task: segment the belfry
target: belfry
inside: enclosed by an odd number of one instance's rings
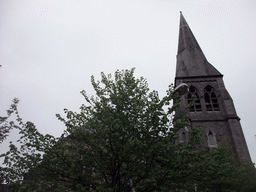
[[[222,140],[226,140],[232,147],[235,154],[244,162],[251,162],[250,156],[244,136],[240,122],[240,118],[238,117],[231,97],[225,87],[222,74],[208,62],[185,19],[181,12],[180,19],[177,59],[175,81],[175,87],[182,83],[186,83],[188,85],[189,89],[187,94],[182,96],[182,101],[179,109],[176,114],[177,115],[186,110],[188,111],[189,119],[191,127],[180,131],[179,136],[179,142],[185,142],[188,138],[188,129],[201,123],[203,130],[202,141],[195,147],[200,149],[206,146],[216,149]],[[195,100],[193,104],[188,109],[187,106],[193,100]]]

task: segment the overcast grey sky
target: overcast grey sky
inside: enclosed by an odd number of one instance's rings
[[[241,123],[253,162],[256,162],[256,143],[254,135],[256,135],[256,107],[255,92],[256,84],[255,80],[256,72],[256,0],[251,0],[0,0],[0,66],[0,115],[4,115],[14,97],[20,98],[19,111],[25,121],[33,121],[41,133],[49,133],[59,137],[66,127],[54,117],[56,113],[63,114],[64,107],[77,112],[82,103],[85,103],[80,91],[84,88],[90,96],[94,94],[90,81],[90,76],[95,75],[99,80],[101,71],[108,73],[112,73],[118,69],[129,69],[136,67],[136,77],[143,76],[147,79],[151,90],[156,89],[163,97],[169,84],[174,82],[179,25],[179,12],[182,12],[209,62],[223,74],[226,87],[234,101],[238,115],[241,119]]]

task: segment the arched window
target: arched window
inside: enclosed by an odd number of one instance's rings
[[[190,112],[201,111],[202,111],[201,104],[199,96],[198,91],[194,86],[192,86],[189,88],[188,97],[188,104],[192,103],[190,102],[195,102],[190,106],[189,110]]]
[[[209,130],[207,137],[208,137],[208,141],[209,147],[217,147],[217,142],[214,134],[210,131]]]
[[[217,97],[215,92],[213,88],[211,86],[207,85],[204,90],[204,97],[206,106],[206,110],[209,111],[218,111],[220,110]]]

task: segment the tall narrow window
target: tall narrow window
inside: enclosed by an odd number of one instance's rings
[[[210,131],[209,130],[207,137],[208,137],[208,141],[209,147],[217,147],[217,142],[214,134]]]
[[[204,90],[204,97],[207,111],[217,111],[221,110],[219,108],[218,100],[216,94],[214,90],[211,86],[207,85]]]
[[[188,97],[188,103],[189,105],[192,101],[194,103],[190,106],[189,111],[192,112],[198,111],[202,111],[201,104],[199,96],[198,91],[194,86],[192,86],[189,88]]]

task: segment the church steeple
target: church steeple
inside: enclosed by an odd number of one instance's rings
[[[180,19],[179,40],[177,57],[177,61],[175,83],[176,87],[184,83],[188,85],[188,93],[184,95],[181,95],[181,101],[179,109],[175,112],[175,116],[177,117],[186,111],[188,113],[190,126],[186,129],[180,130],[178,143],[185,142],[188,137],[188,130],[200,124],[202,128],[202,139],[195,148],[201,149],[207,146],[211,148],[216,148],[224,140],[228,142],[232,147],[234,152],[242,161],[251,163],[250,155],[245,140],[240,122],[240,118],[237,115],[232,99],[225,87],[223,79],[223,75],[208,62],[193,34],[181,12]],[[190,108],[186,108],[189,104]]]
[[[210,64],[207,60],[191,30],[184,17],[181,12],[180,15],[180,24],[179,35],[178,48],[177,59],[176,74],[176,78],[183,77],[190,77],[211,76],[222,76],[222,74]]]

